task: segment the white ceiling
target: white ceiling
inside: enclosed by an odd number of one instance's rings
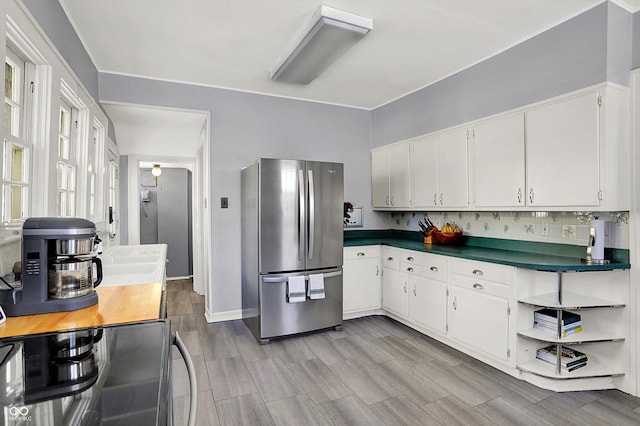
[[[119,153],[123,155],[135,155],[142,156],[151,161],[150,156],[158,160],[162,157],[178,158],[183,157],[194,157],[199,147],[199,135],[207,117],[205,113],[201,113],[189,111],[173,110],[134,105],[114,104],[102,104],[111,119],[116,125],[116,134]],[[160,162],[164,166],[170,166],[165,162]]]
[[[116,0],[106,1],[60,0],[71,21],[99,71],[139,76],[311,100],[371,109],[415,91],[523,41],[598,4],[604,0],[328,0]],[[369,34],[315,80],[306,86],[271,81],[268,75],[287,47],[322,3],[332,7],[372,18],[374,28]],[[616,1],[632,10],[640,9],[640,0]]]
[[[107,1],[59,0],[98,70],[104,72],[203,85],[369,109],[380,106],[420,89],[507,49],[599,4],[605,0],[260,0],[115,0]],[[269,73],[320,4],[372,18],[374,30],[307,86],[271,81]],[[107,110],[116,127],[118,144],[123,151],[154,148],[152,140],[163,140],[164,146],[176,139],[169,130],[178,126],[185,130],[185,114],[170,115],[160,110],[110,105]],[[632,12],[640,10],[640,0],[614,0],[617,4]],[[189,133],[199,132],[203,122],[197,114],[192,123]]]

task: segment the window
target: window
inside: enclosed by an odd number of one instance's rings
[[[74,216],[75,210],[76,163],[75,158],[77,148],[75,145],[75,134],[74,130],[77,123],[77,110],[73,108],[70,104],[61,98],[59,117],[58,155],[57,168],[57,187],[58,191],[57,210],[59,216]]]
[[[103,181],[104,159],[104,140],[105,130],[99,120],[95,119],[92,130],[92,135],[89,141],[87,153],[87,181],[88,203],[87,212],[90,219],[99,220],[101,219],[103,201],[99,196]]]
[[[27,123],[28,109],[28,100],[26,86],[26,71],[27,65],[13,49],[8,48],[5,60],[4,121],[4,134],[2,152],[2,218],[3,222],[19,220],[28,217],[29,183],[29,164],[31,143],[30,143]]]

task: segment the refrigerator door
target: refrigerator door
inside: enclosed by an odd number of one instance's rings
[[[343,207],[344,199],[343,164],[339,163],[315,162],[309,160],[306,164],[306,176],[308,197],[307,202],[308,217],[307,221],[306,262],[306,269],[319,269],[340,266],[343,262]]]
[[[260,276],[259,290],[260,304],[260,323],[259,330],[251,329],[255,337],[262,343],[267,343],[271,337],[282,336],[332,327],[342,327],[343,293],[342,268],[334,268],[329,270],[309,271],[292,274],[277,274]],[[296,303],[290,303],[287,299],[287,285],[289,277],[302,275],[308,278],[308,274],[322,273],[324,277],[325,298],[313,300],[307,298],[304,302]]]
[[[259,273],[265,273],[304,270],[306,259],[306,212],[307,208],[306,197],[305,161],[272,159],[259,159],[259,243]]]

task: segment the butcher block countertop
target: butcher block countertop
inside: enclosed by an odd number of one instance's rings
[[[155,283],[118,286],[99,286],[96,290],[98,294],[98,304],[82,309],[66,312],[31,315],[7,318],[5,323],[0,324],[0,338],[6,337],[57,331],[63,331],[89,327],[129,323],[156,320],[165,316],[165,311],[162,282]]]

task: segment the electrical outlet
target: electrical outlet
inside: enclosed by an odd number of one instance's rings
[[[542,223],[540,226],[540,235],[543,236],[549,236],[549,223]]]

